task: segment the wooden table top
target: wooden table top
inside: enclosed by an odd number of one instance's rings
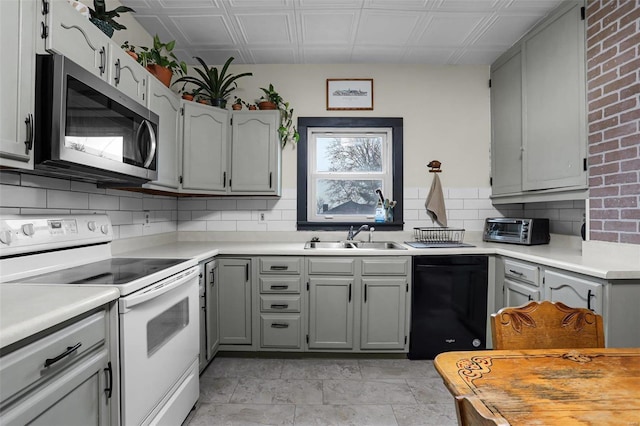
[[[433,363],[453,396],[466,395],[476,395],[494,413],[502,416],[513,425],[613,425],[640,426],[640,348],[593,348],[595,349],[511,350],[448,352],[439,354]]]

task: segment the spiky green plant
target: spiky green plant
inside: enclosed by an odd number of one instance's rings
[[[112,29],[119,30],[126,29],[126,26],[120,24],[113,19],[117,17],[120,17],[120,13],[135,12],[135,10],[129,7],[125,6],[119,6],[111,11],[107,11],[106,8],[105,0],[94,0],[94,9],[89,8],[91,18],[106,22],[114,28]]]
[[[236,80],[242,77],[254,75],[250,72],[243,73],[235,75],[228,73],[228,67],[235,58],[230,56],[220,71],[215,67],[210,67],[205,63],[203,59],[199,57],[194,57],[200,64],[202,68],[194,68],[199,75],[199,78],[195,76],[184,76],[176,80],[174,84],[181,82],[186,82],[195,85],[200,91],[201,95],[204,93],[212,99],[227,99],[231,92],[237,88],[237,84]]]

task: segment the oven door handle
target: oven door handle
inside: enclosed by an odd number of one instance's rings
[[[134,306],[142,304],[177,288],[189,282],[193,279],[197,279],[198,266],[189,269],[173,277],[161,281],[137,293],[120,299],[120,313],[123,314],[131,310]]]

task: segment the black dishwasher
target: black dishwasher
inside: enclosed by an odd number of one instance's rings
[[[408,355],[408,359],[432,359],[441,352],[460,350],[478,350],[486,348],[487,301],[488,277],[488,257],[479,255],[434,255],[434,256],[413,256],[413,280],[410,347]]]

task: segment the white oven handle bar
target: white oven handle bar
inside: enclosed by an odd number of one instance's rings
[[[133,307],[149,301],[159,296],[177,288],[187,283],[192,279],[197,276],[198,269],[197,265],[176,275],[161,281],[144,290],[129,296],[120,299],[120,313],[123,314],[129,311]]]

